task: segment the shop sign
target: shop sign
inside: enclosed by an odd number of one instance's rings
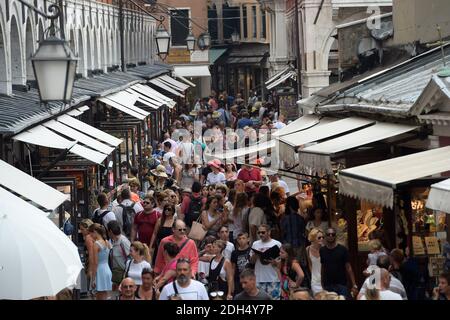
[[[437,237],[425,237],[425,242],[427,250],[428,255],[438,255],[440,254],[440,250],[439,243]]]
[[[429,260],[428,268],[429,270],[429,275],[432,277],[437,277],[444,272],[444,269],[445,257],[430,257]]]
[[[425,255],[425,250],[423,245],[422,238],[418,236],[413,236],[412,239],[413,245],[413,249],[414,255]]]
[[[190,57],[191,62],[201,62],[205,63],[205,62],[209,63],[209,50],[203,50],[205,51],[198,50],[191,52],[191,59]]]

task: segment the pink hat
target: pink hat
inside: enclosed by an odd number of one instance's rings
[[[213,160],[209,162],[208,161],[208,166],[211,166],[216,168],[222,171],[223,171],[223,168],[221,166],[222,164],[220,160],[219,159],[215,159]]]

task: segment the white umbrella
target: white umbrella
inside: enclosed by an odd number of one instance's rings
[[[53,296],[63,289],[74,286],[80,273],[82,266],[77,248],[63,232],[57,228],[55,224],[47,218],[47,214],[2,188],[0,188],[0,299],[30,299],[45,296]]]

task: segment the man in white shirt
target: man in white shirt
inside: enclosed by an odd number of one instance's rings
[[[120,205],[114,208],[113,211],[122,231],[127,237],[131,237],[131,229],[134,218],[136,214],[144,210],[142,206],[139,202],[134,203],[134,205],[133,205],[133,201],[131,199],[131,194],[129,189],[123,189],[121,192],[121,197],[122,201],[121,201]],[[129,230],[124,230],[123,220],[124,222],[123,212],[124,208],[126,208],[130,207],[133,206],[133,212],[135,212],[130,216],[128,218],[130,223]]]
[[[271,231],[268,225],[263,224],[259,226],[258,233],[260,240],[253,242],[250,261],[255,264],[255,268],[256,280],[258,289],[264,291],[275,300],[280,300],[281,292],[281,287],[280,280],[278,276],[277,266],[279,262],[279,257],[268,261],[261,258],[260,254],[256,253],[254,250],[260,252],[264,252],[276,246],[281,249],[281,243],[278,241],[271,238]]]
[[[279,129],[281,129],[285,127],[286,126],[285,122],[285,118],[284,115],[280,115],[278,119],[274,124],[274,128]]]
[[[231,261],[231,255],[235,248],[234,244],[229,241],[229,230],[227,226],[223,226],[219,229],[218,234],[219,238],[226,243],[226,247],[223,252],[223,256],[227,259]]]
[[[207,176],[206,181],[208,185],[224,184],[226,183],[226,179],[224,173],[222,172],[223,170],[220,165],[221,164],[220,160],[215,159],[215,160],[209,162],[208,164],[214,172],[210,172]]]
[[[193,158],[194,146],[192,142],[188,140],[185,141],[183,136],[180,136],[181,142],[178,147],[178,156],[181,160],[181,164],[185,165],[189,165],[193,164]]]
[[[280,179],[278,175],[279,174],[274,173],[269,175],[271,184],[272,183],[278,183],[284,190],[287,197],[290,195],[290,191],[288,186],[286,182],[285,181]]]
[[[176,280],[164,286],[163,290],[162,290],[160,295],[159,300],[209,300],[208,294],[204,285],[200,282],[192,279],[192,272],[189,260],[184,258],[182,258],[177,260],[176,270],[177,274]]]
[[[163,157],[163,164],[166,168],[166,171],[168,175],[172,175],[174,170],[174,169],[170,163],[170,160],[171,158],[177,156],[171,150],[171,146],[170,142],[167,141],[163,143],[165,153]]]
[[[163,145],[165,142],[169,142],[170,144],[170,151],[174,153],[175,154],[177,150],[177,142],[170,138],[170,134],[169,133],[165,133],[164,136],[164,138]]]
[[[389,290],[390,286],[391,279],[392,277],[388,270],[382,268],[377,272],[375,273],[379,275],[379,280],[377,279],[377,275],[369,277],[375,280],[375,284],[371,287],[375,287],[378,295],[374,300],[402,300],[402,298],[399,294]],[[368,293],[366,289],[366,294],[360,297],[360,300],[368,300],[367,297]]]
[[[407,300],[407,296],[406,291],[402,283],[397,278],[393,277],[391,277],[390,283],[388,289],[393,292],[398,294],[401,296],[403,300]],[[385,255],[386,256],[380,256],[377,260],[377,265],[373,267],[379,270],[380,268],[388,270],[390,265],[390,260],[389,256]],[[359,293],[358,298],[360,298],[365,295],[367,290],[370,286],[370,281],[374,279],[374,278],[369,276],[364,282],[361,288]]]

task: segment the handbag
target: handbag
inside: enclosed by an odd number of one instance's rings
[[[207,234],[207,230],[205,230],[204,226],[199,222],[201,218],[201,214],[197,220],[192,222],[192,226],[189,233],[188,237],[191,239],[199,241],[202,241],[206,235]]]

